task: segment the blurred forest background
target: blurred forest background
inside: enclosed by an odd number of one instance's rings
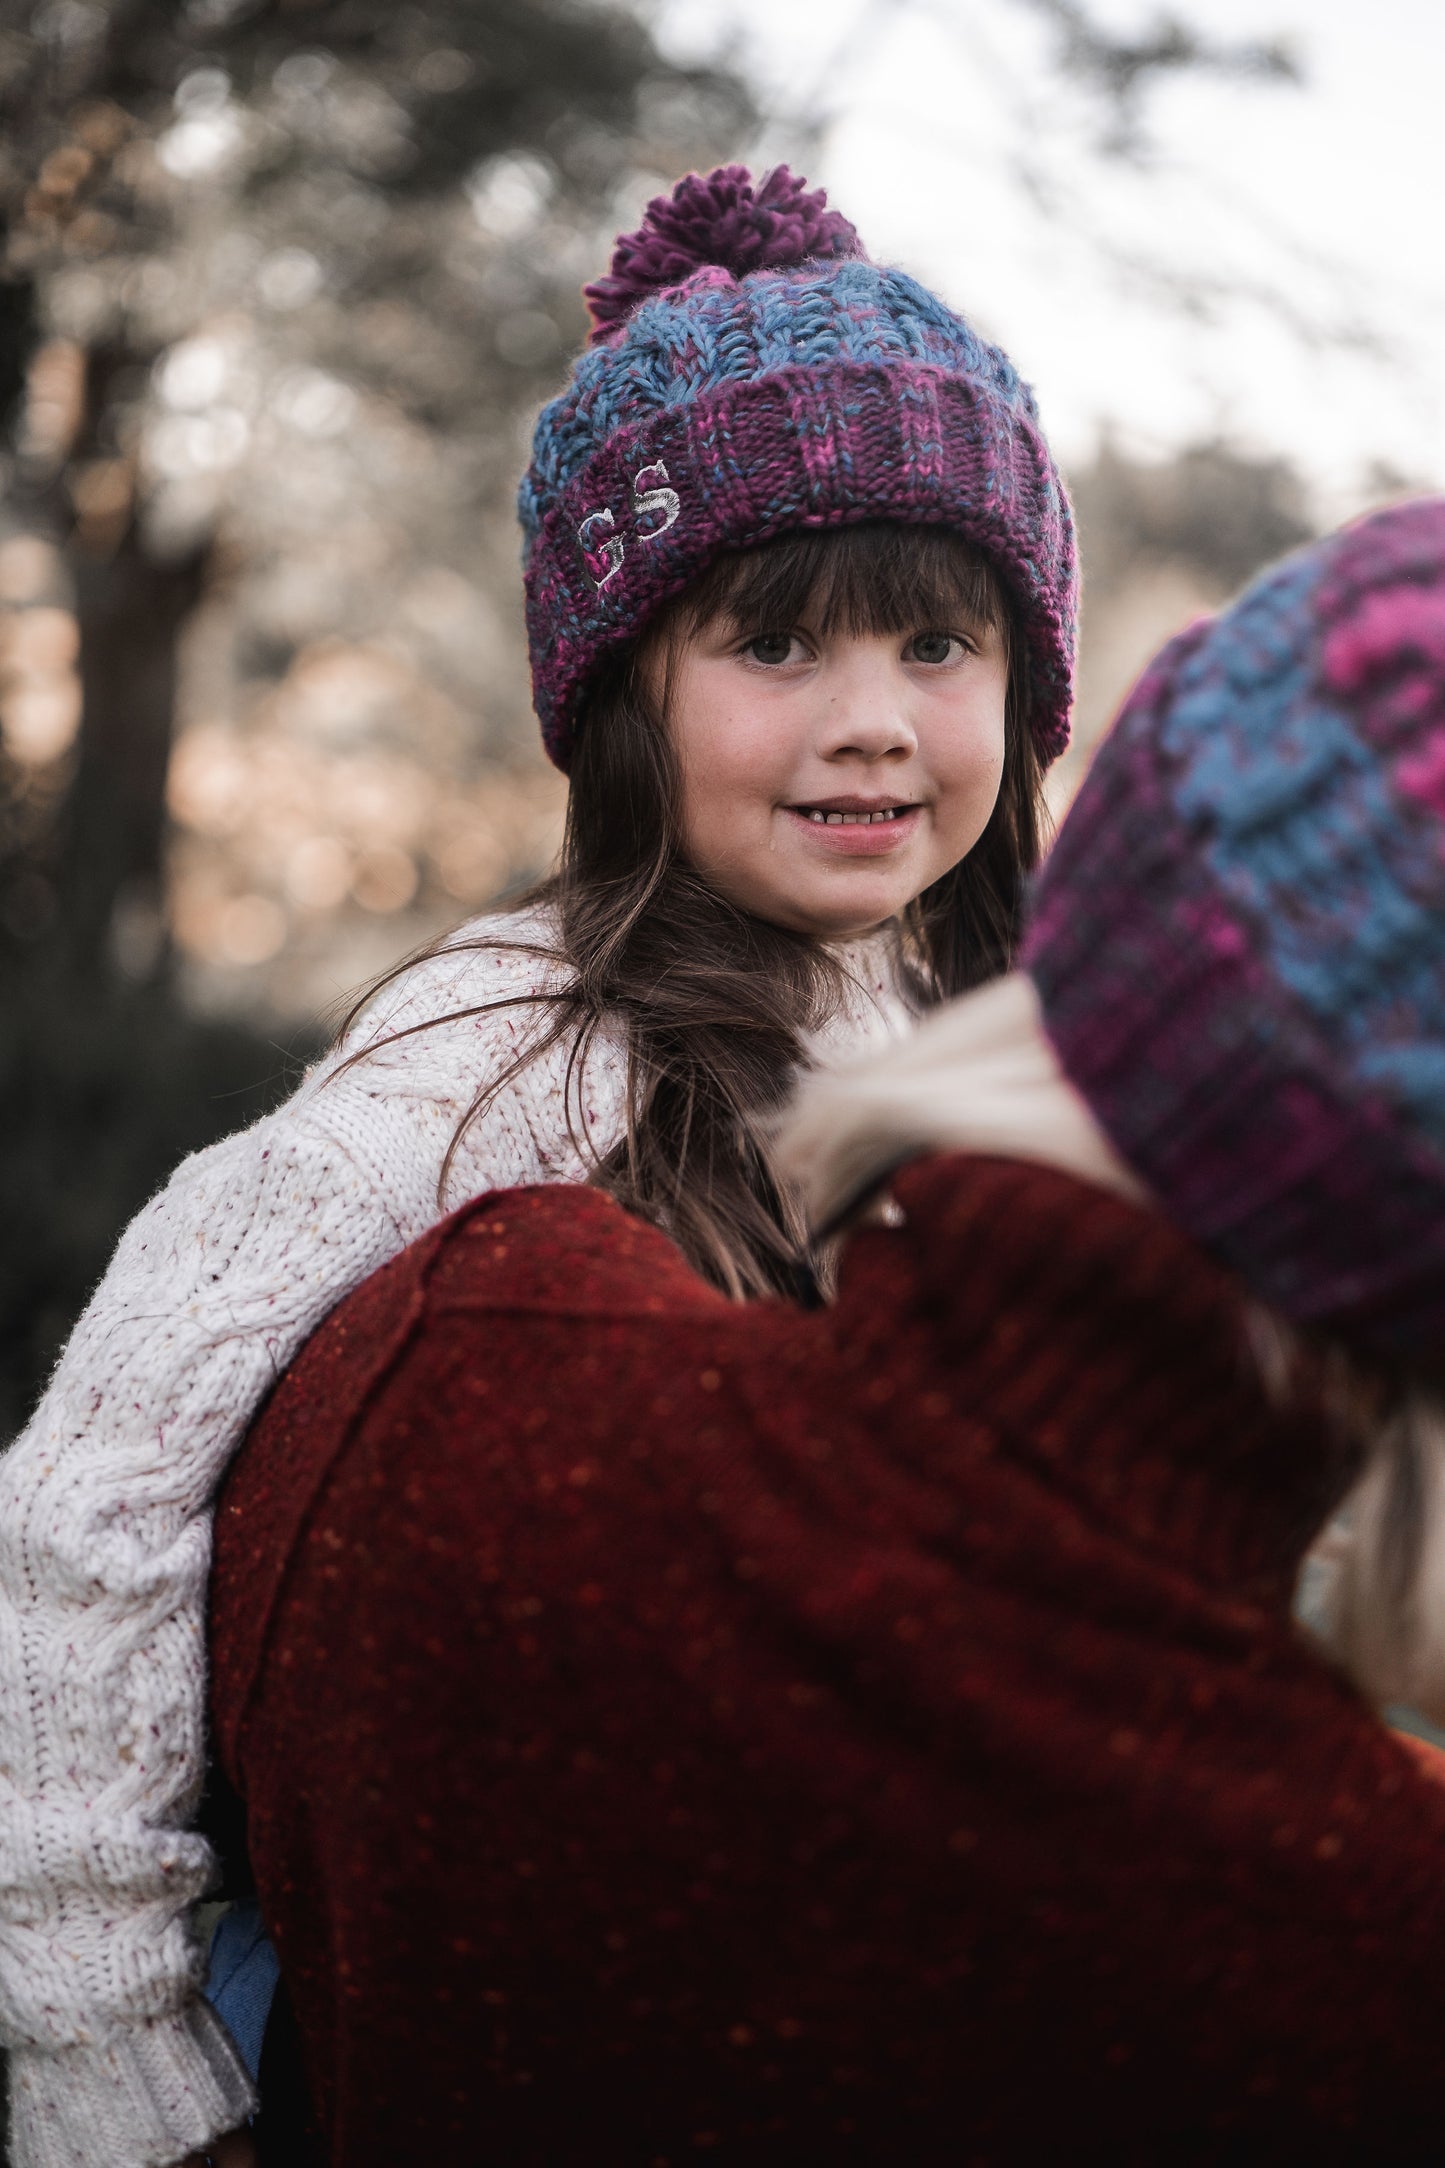
[[[542,761],[528,708],[512,498],[536,405],[555,388],[585,329],[579,289],[648,197],[686,168],[767,150],[807,170],[827,123],[806,101],[768,112],[741,62],[685,63],[663,45],[639,0],[0,0],[0,1122],[0,1438],[18,1425],[124,1221],[185,1151],[244,1121],[282,1092],[340,996],[417,944],[545,868],[559,835],[563,785]],[[1309,493],[1289,464],[1209,442],[1151,461],[1106,438],[1073,472],[1088,575],[1078,746],[1059,776],[1065,798],[1118,694],[1157,640],[1312,529]],[[1049,65],[1093,86],[1101,161],[1136,157],[1152,82],[1192,69],[1250,75],[1294,96],[1290,56],[1268,43],[1218,45],[1178,22],[1130,39],[1072,0],[1015,0],[1047,20]]]

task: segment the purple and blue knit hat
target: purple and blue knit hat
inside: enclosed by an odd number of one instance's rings
[[[519,497],[535,704],[549,756],[566,770],[578,708],[598,664],[629,642],[722,551],[753,546],[788,532],[883,519],[948,527],[975,544],[996,565],[1017,614],[1040,753],[1051,759],[1067,742],[1076,598],[1073,526],[1061,479],[1040,433],[1033,398],[1006,357],[908,275],[867,261],[852,226],[783,167],[756,183],[736,165],[687,179],[650,205],[642,229],[618,240],[610,276],[587,290],[595,332],[565,391],[542,411]]]
[[[1140,681],[1099,753],[1036,886],[1024,958],[1065,1071],[1171,1219],[1234,1266],[1252,1287],[1295,1320],[1334,1329],[1374,1352],[1445,1372],[1445,499],[1384,511],[1291,558],[1259,579],[1228,612],[1177,637]]]

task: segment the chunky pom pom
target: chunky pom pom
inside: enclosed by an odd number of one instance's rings
[[[618,237],[608,276],[583,289],[593,322],[591,341],[596,344],[613,334],[645,295],[675,285],[703,266],[718,266],[736,276],[767,268],[788,268],[812,259],[856,257],[863,253],[855,228],[841,214],[827,210],[825,190],[810,191],[804,179],[780,165],[755,185],[747,167],[734,165],[684,177],[669,195],[652,199],[638,231]]]

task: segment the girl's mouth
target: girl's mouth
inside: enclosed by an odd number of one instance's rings
[[[880,855],[900,845],[916,829],[922,809],[916,804],[850,804],[844,803],[787,806],[786,813],[815,842],[830,852],[861,856]]]

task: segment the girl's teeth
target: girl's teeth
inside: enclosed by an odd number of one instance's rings
[[[828,812],[818,809],[810,809],[807,814],[808,819],[814,823],[834,825],[841,824],[864,824],[894,820],[899,808],[888,808],[875,812]]]

